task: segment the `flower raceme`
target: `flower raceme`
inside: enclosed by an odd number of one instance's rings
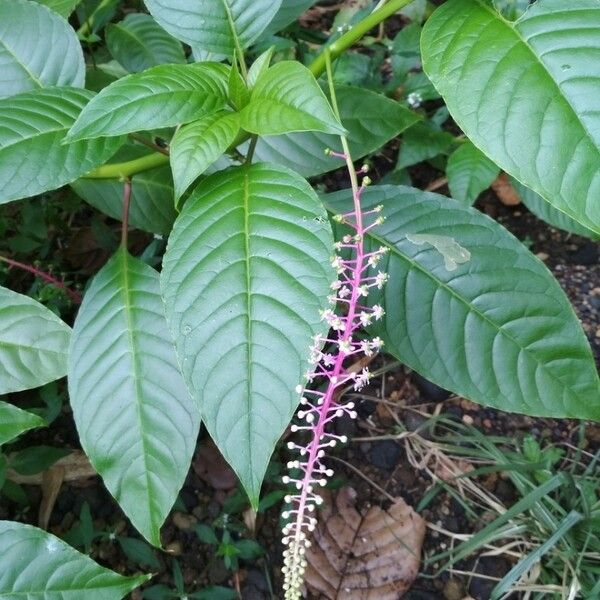
[[[296,390],[301,394],[300,407],[297,416],[302,424],[292,425],[291,430],[307,437],[307,444],[288,442],[288,448],[298,452],[299,457],[287,463],[292,474],[283,477],[284,484],[291,484],[296,490],[285,498],[289,508],[282,516],[290,521],[283,529],[284,556],[285,600],[296,600],[300,598],[306,564],[305,553],[310,544],[309,535],[316,527],[315,509],[323,501],[318,491],[334,473],[323,462],[327,450],[347,441],[346,436],[335,434],[331,429],[331,422],[345,414],[354,419],[357,415],[352,402],[342,403],[339,398],[341,389],[350,386],[358,392],[367,384],[371,376],[368,367],[356,372],[347,368],[352,362],[352,357],[371,356],[383,346],[381,338],[363,339],[358,337],[360,330],[383,317],[384,311],[380,305],[367,306],[365,300],[373,286],[381,289],[387,280],[387,274],[378,270],[378,265],[387,248],[383,247],[373,252],[365,252],[364,237],[367,232],[383,222],[380,205],[372,210],[363,212],[361,208],[361,195],[369,181],[365,176],[361,186],[353,186],[353,211],[335,217],[336,221],[344,223],[353,231],[336,244],[337,255],[331,261],[340,278],[331,285],[329,301],[332,307],[321,312],[321,318],[330,327],[328,337],[317,335],[310,350],[310,361],[313,367],[306,375],[306,386],[299,385]],[[347,155],[330,152],[348,163],[352,164]],[[365,167],[358,174],[367,172]]]

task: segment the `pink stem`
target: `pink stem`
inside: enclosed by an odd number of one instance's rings
[[[81,295],[67,286],[65,282],[56,278],[50,274],[40,270],[33,266],[2,256],[0,256],[0,261],[5,263],[11,267],[20,269],[33,274],[37,277],[58,288],[64,291],[66,295],[70,298],[73,303],[80,304],[82,300]]]

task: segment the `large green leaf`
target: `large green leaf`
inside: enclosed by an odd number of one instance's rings
[[[10,404],[0,401],[0,446],[9,442],[28,430],[45,425],[45,421],[40,417]]]
[[[48,7],[65,18],[69,17],[75,8],[83,0],[35,0],[39,3],[44,5]]]
[[[460,145],[449,157],[446,170],[450,192],[453,198],[467,205],[472,205],[480,194],[490,186],[500,173],[500,169],[469,141]]]
[[[358,159],[378,149],[385,143],[418,121],[420,117],[400,104],[384,96],[367,90],[350,87],[340,87],[336,92],[341,120],[348,133],[348,137],[353,158]],[[340,159],[324,154],[327,148],[341,151],[339,136],[315,132],[289,134],[259,139],[255,153],[258,160],[280,164],[292,168],[299,173],[307,177],[318,175],[341,167]]]
[[[75,32],[64,19],[43,5],[27,0],[0,0],[0,97],[12,96],[27,91],[44,87],[57,86],[83,87],[85,74],[83,53]]]
[[[600,235],[590,230],[560,211],[555,208],[535,192],[514,179],[510,181],[519,195],[524,205],[536,216],[552,226],[565,231],[593,239],[600,239]]]
[[[32,526],[10,521],[0,521],[0,558],[2,565],[0,572],[0,597],[4,600],[15,600],[20,597],[29,600],[79,600],[85,598],[96,600],[119,600],[134,589],[148,580],[151,576],[124,577],[101,566],[85,555],[81,554],[53,535]]]
[[[116,138],[66,144],[60,144],[65,134],[74,122],[86,102],[93,96],[92,92],[71,88],[50,88],[27,92],[13,97],[0,99],[0,204],[55,189],[80,177],[111,157],[122,143],[122,139]]]
[[[225,151],[234,141],[240,129],[239,114],[225,111],[221,111],[206,116],[179,129],[172,139],[170,151],[170,159],[175,185],[176,198],[180,198],[197,177],[206,171]]]
[[[323,324],[319,322],[319,310],[326,306],[330,283],[335,277],[329,263],[333,240],[326,213],[311,187],[296,174],[285,168],[261,164],[230,169],[207,178],[189,198],[175,224],[164,259],[161,282],[167,315],[187,383],[200,404],[203,421],[224,456],[237,472],[253,504],[257,505],[261,482],[275,444],[287,425],[299,401],[294,389],[303,379],[312,335],[323,331]]]
[[[129,73],[134,73],[163,64],[184,64],[186,60],[181,43],[161,28],[151,16],[146,14],[133,13],[127,15],[124,20],[118,23],[109,25],[106,30],[106,43],[111,54]]]
[[[299,62],[283,61],[271,67],[259,76],[252,90],[250,102],[240,114],[242,128],[249,132],[261,135],[272,135],[303,131],[317,131],[334,134],[344,134],[344,129],[337,120],[325,96],[311,72]]]
[[[228,68],[217,63],[203,63],[186,65],[161,65],[136,74],[129,75],[113,83],[99,93],[85,108],[68,134],[67,139],[74,140],[116,135],[144,130],[156,129],[183,124],[196,119],[203,115],[224,108],[227,98]]]
[[[0,395],[38,387],[65,376],[67,371],[67,356],[71,329],[51,311],[33,299],[0,286]]]
[[[237,44],[245,48],[255,41],[276,14],[281,4],[281,0],[144,0],[149,11],[163,28],[177,38],[193,46],[204,50],[231,56],[236,49]]]
[[[121,249],[96,276],[87,292],[75,322],[69,360],[69,393],[74,416],[82,446],[107,487],[137,529],[154,545],[160,545],[160,528],[171,509],[188,471],[199,428],[200,415],[183,382],[164,315],[157,272]]]
[[[539,0],[515,24],[505,20],[485,0],[450,0],[442,5],[427,22],[422,37],[424,69],[445,100],[452,116],[473,142],[499,166],[573,219],[596,232],[600,232],[600,85],[600,3],[596,0]]]
[[[55,12],[67,19],[75,9],[75,8],[82,0],[34,0],[37,2],[52,9]]]
[[[446,197],[406,187],[380,186],[367,189],[364,195],[364,209],[383,203],[386,222],[372,231],[367,244],[370,249],[385,245],[391,249],[381,267],[391,278],[381,292],[370,295],[369,301],[383,306],[387,314],[380,327],[373,330],[385,340],[386,349],[412,368],[436,383],[474,401],[504,410],[543,416],[600,419],[600,387],[591,350],[578,320],[563,291],[544,265],[499,224],[477,211]],[[327,208],[344,213],[350,201],[348,191],[325,196]]]
[[[316,0],[282,0],[281,5],[277,13],[267,27],[265,31],[266,34],[273,34],[283,29],[293,22],[309,8],[316,3]]]
[[[129,223],[133,227],[157,234],[168,234],[171,230],[176,214],[174,203],[174,191],[171,170],[168,164],[137,173],[131,177],[132,188],[129,215]],[[78,195],[95,208],[115,219],[121,220],[123,211],[123,182],[117,178],[109,179],[92,179],[81,178],[70,184]],[[109,162],[129,161],[148,154],[147,150],[126,144]]]

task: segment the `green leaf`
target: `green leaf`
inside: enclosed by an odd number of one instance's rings
[[[368,301],[383,306],[387,314],[381,325],[372,330],[386,342],[386,349],[410,367],[439,385],[473,401],[504,410],[542,416],[600,419],[600,387],[591,350],[577,318],[565,294],[545,266],[499,224],[477,211],[446,197],[406,187],[378,186],[365,190],[363,206],[367,209],[383,202],[386,221],[369,235],[368,248],[389,247],[391,251],[380,268],[390,274],[390,280],[381,292],[373,292]],[[351,200],[347,190],[324,197],[328,208],[343,213]],[[443,251],[462,249],[461,263],[452,265],[451,255],[442,256],[432,242]]]
[[[307,10],[316,3],[316,0],[282,0],[279,9],[274,17],[267,27],[264,33],[267,34],[274,34],[280,31],[292,23]]]
[[[72,141],[82,139],[116,135],[138,131],[155,129],[183,124],[194,120],[208,113],[224,108],[227,101],[227,88],[228,68],[217,63],[203,63],[186,65],[163,65],[151,68],[141,73],[129,75],[113,83],[99,93],[85,108],[68,134],[67,139]]]
[[[175,185],[175,193],[177,200],[195,180],[201,174],[220,157],[235,139],[239,131],[239,114],[225,111],[221,111],[206,116],[178,130],[172,140],[170,150],[170,159]]]
[[[11,458],[10,463],[11,468],[23,475],[33,475],[42,472],[50,467],[59,460],[70,454],[70,450],[63,448],[57,448],[46,446],[29,446],[19,452]]]
[[[43,5],[27,0],[0,0],[0,98],[44,87],[63,86],[83,87],[85,74],[83,53],[75,32],[64,19]]]
[[[324,209],[310,186],[294,172],[278,166],[256,164],[230,169],[207,178],[189,198],[175,224],[164,259],[161,280],[167,315],[187,383],[200,405],[203,422],[225,458],[236,471],[254,506],[258,505],[260,486],[275,444],[289,422],[299,399],[295,391],[307,366],[307,351],[313,335],[324,331],[318,311],[326,307],[330,284],[335,276],[329,264],[333,240]]]
[[[188,44],[205,50],[230,56],[235,52],[237,46],[247,47],[256,40],[277,13],[282,0],[204,0],[200,2],[191,2],[187,0],[144,0],[147,8],[161,26],[175,37]]]
[[[139,172],[131,177],[132,190],[129,217],[129,223],[133,227],[157,234],[168,234],[171,230],[175,217],[173,180],[170,167],[166,165]],[[74,191],[88,203],[114,219],[121,220],[123,211],[123,182],[117,178],[111,179],[91,179],[81,178],[70,184]],[[137,146],[125,145],[108,163],[131,160],[147,154],[147,150],[140,150]]]
[[[500,173],[500,169],[470,142],[462,143],[449,157],[446,170],[450,192],[453,198],[467,205],[472,205],[480,194],[490,186]]]
[[[186,60],[181,43],[162,29],[150,15],[137,13],[127,14],[124,20],[118,23],[108,25],[106,29],[106,43],[111,54],[129,73],[136,73],[163,64],[185,64]]]
[[[199,413],[183,382],[164,316],[157,272],[121,249],[96,276],[87,292],[75,322],[69,362],[69,391],[74,416],[82,446],[94,467],[102,477],[106,486],[135,526],[151,544],[160,545],[160,528],[175,501],[186,476],[199,429]]]
[[[66,19],[69,17],[75,8],[82,0],[36,0],[37,2],[46,6]]]
[[[0,400],[0,446],[9,442],[16,438],[23,433],[34,428],[45,426],[45,421],[37,415],[30,413]]]
[[[342,123],[347,130],[352,156],[356,160],[378,149],[385,143],[418,121],[420,117],[397,102],[371,91],[350,87],[340,87],[336,92]],[[271,137],[259,138],[255,153],[258,160],[280,164],[291,168],[306,177],[317,175],[339,168],[341,164],[341,160],[324,154],[327,148],[341,151],[339,136],[313,132],[308,132]],[[380,118],[385,114],[385,119]]]
[[[543,0],[536,3],[515,23],[508,22],[483,0],[451,0],[442,5],[427,22],[423,32],[422,45],[425,71],[444,98],[454,119],[475,145],[504,170],[543,197],[556,208],[596,233],[600,232],[599,172],[600,148],[600,63],[595,54],[600,43],[600,3],[595,0]]]
[[[524,205],[536,216],[552,226],[565,231],[590,238],[595,240],[600,239],[600,235],[587,228],[555,208],[535,192],[514,179],[511,179],[511,183],[519,195]]]
[[[283,61],[276,64],[259,76],[252,90],[250,104],[240,113],[242,129],[260,135],[273,135],[298,131],[316,131],[335,134],[342,134],[346,131],[338,122],[325,96],[311,72],[302,64],[292,61]]]
[[[115,138],[65,144],[60,144],[65,134],[74,122],[83,107],[94,94],[88,91],[71,88],[53,88],[36,90],[0,100],[0,204],[34,195],[60,187],[82,176],[111,157],[122,143],[123,139]]]
[[[0,395],[38,387],[62,377],[66,375],[68,346],[71,332],[69,327],[47,308],[30,298],[7,289],[0,286]]]
[[[241,110],[247,105],[250,99],[250,92],[244,80],[239,71],[237,61],[235,61],[230,70],[228,86],[229,99],[235,110]]]
[[[248,70],[247,84],[250,89],[253,88],[257,81],[268,69],[270,65],[274,51],[274,47],[272,46],[257,57]]]
[[[100,566],[88,557],[78,552],[53,535],[32,526],[10,521],[0,521],[0,555],[2,559],[2,568],[0,572],[0,598],[11,600],[21,597],[38,600],[49,600],[87,598],[98,600],[119,600],[134,589],[148,580],[150,576],[125,577]]]
[[[430,122],[418,122],[408,129],[403,136],[396,169],[401,169],[424,161],[449,152],[454,142],[454,136],[447,132],[442,130]]]

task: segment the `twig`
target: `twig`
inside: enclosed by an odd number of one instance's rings
[[[71,300],[74,304],[80,304],[82,300],[81,295],[67,286],[64,281],[60,280],[49,273],[43,271],[31,265],[14,260],[0,255],[0,261],[5,263],[11,267],[20,269],[33,274],[37,277],[59,289],[61,289]]]

